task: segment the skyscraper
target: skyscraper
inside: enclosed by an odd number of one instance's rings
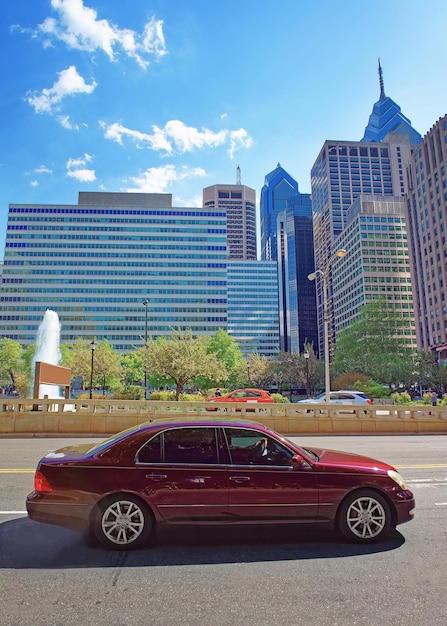
[[[407,169],[409,188],[407,199],[407,213],[414,302],[416,313],[416,328],[418,349],[435,350],[439,355],[440,360],[447,361],[447,300],[446,296],[447,278],[447,245],[446,241],[447,215],[447,115],[439,119],[424,137],[421,146],[415,148],[412,161]]]
[[[404,196],[407,190],[407,180],[405,174],[405,169],[411,159],[412,142],[417,142],[418,133],[411,126],[410,121],[402,115],[396,115],[401,109],[390,99],[385,97],[382,72],[380,68],[380,82],[381,98],[375,106],[363,139],[359,142],[337,141],[326,141],[317,158],[311,172],[312,199],[314,226],[315,267],[323,271],[328,267],[331,256],[335,251],[334,242],[346,226],[346,215],[350,206],[359,195]],[[317,295],[319,339],[319,353],[324,355],[323,306],[322,281],[317,282]],[[331,351],[334,341],[332,276],[329,270],[328,281],[329,344]],[[388,116],[392,113],[393,124],[389,125]],[[382,139],[382,132],[389,131]],[[371,137],[371,141],[366,141],[366,137]]]
[[[400,106],[391,99],[385,95],[383,73],[379,58],[379,68],[380,98],[374,105],[362,141],[367,142],[382,142],[390,132],[407,134],[411,144],[419,144],[421,141],[421,134],[411,126],[411,121],[402,114]]]
[[[277,260],[278,246],[277,242],[278,234],[278,227],[277,220],[278,214],[286,208],[286,200],[298,193],[298,184],[278,163],[277,168],[265,176],[265,182],[262,188],[260,198],[260,220],[261,242],[261,258],[265,260]]]
[[[316,352],[318,348],[318,342],[315,283],[308,280],[307,276],[314,271],[314,254],[312,212],[312,203],[310,194],[304,194],[298,193],[287,200],[285,209],[278,214],[278,275],[280,312],[279,310],[281,349],[290,352],[303,352],[305,344],[312,344]]]
[[[384,298],[394,312],[398,313],[402,321],[399,331],[399,338],[401,345],[412,350],[416,349],[416,338],[414,313],[404,198],[391,196],[374,196],[360,195],[354,202],[347,213],[347,226],[335,241],[334,248],[349,250],[349,254],[333,266],[332,277],[333,281],[334,327],[336,335],[358,317],[364,305],[379,298]]]
[[[225,209],[227,216],[227,234],[228,258],[244,260],[257,259],[256,222],[256,194],[255,190],[240,183],[240,170],[238,166],[237,185],[225,184],[214,185],[203,189],[203,207],[209,210],[213,208]]]

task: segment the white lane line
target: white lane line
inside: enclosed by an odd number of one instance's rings
[[[447,502],[435,502],[435,505],[438,506],[447,506]]]
[[[27,515],[27,511],[0,511],[0,515]]]

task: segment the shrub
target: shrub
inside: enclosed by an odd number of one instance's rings
[[[274,400],[275,403],[288,403],[290,402],[289,398],[286,397],[278,393],[272,393],[271,395]]]
[[[411,397],[409,393],[407,392],[402,392],[400,393],[396,392],[391,394],[391,397],[397,405],[402,405],[409,404],[411,401]]]
[[[175,393],[174,391],[166,390],[161,390],[163,391],[151,392],[149,400],[164,401],[174,401],[175,399]]]

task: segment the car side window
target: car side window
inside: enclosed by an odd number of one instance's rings
[[[232,465],[257,465],[280,466],[291,466],[293,453],[279,442],[264,433],[247,429],[242,429],[226,428],[225,430],[230,452]]]
[[[191,427],[168,430],[163,432],[163,457],[165,463],[211,464],[218,464],[216,429],[212,427],[202,428]]]
[[[161,442],[161,435],[157,435],[148,441],[140,450],[137,456],[137,462],[142,463],[161,463],[161,449],[162,451]]]

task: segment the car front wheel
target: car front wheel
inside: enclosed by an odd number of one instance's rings
[[[100,506],[98,513],[95,518],[93,529],[96,537],[106,547],[119,550],[123,550],[140,546],[148,540],[155,523],[151,513],[146,505],[137,499],[130,496],[122,496],[116,496],[106,499]]]
[[[385,499],[379,494],[373,491],[364,490],[355,493],[345,499],[340,508],[338,515],[338,527],[342,534],[350,541],[358,543],[371,543],[379,540],[388,534],[392,527],[391,512],[389,505]]]

